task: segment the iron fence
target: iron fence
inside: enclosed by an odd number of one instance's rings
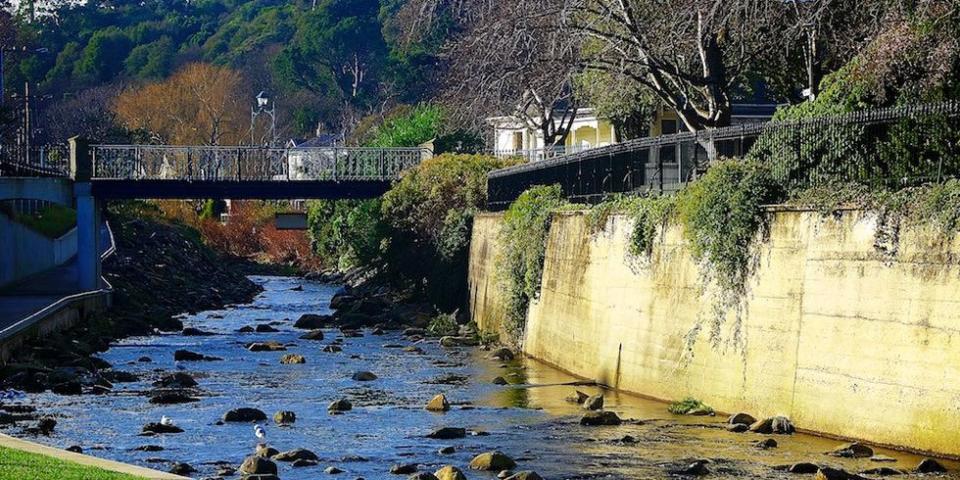
[[[26,147],[22,145],[0,145],[0,176],[51,176],[58,177],[69,176],[69,146],[64,144],[52,144]]]
[[[488,206],[492,209],[503,209],[530,186],[559,184],[570,201],[595,202],[616,193],[674,192],[707,170],[712,159],[750,157],[769,164],[774,175],[789,187],[801,187],[836,181],[902,186],[960,176],[960,102],[949,102],[878,109],[818,118],[741,125],[711,130],[643,138],[490,172],[488,186]]]
[[[382,181],[396,179],[402,171],[419,163],[429,152],[418,148],[396,148],[390,149],[323,147],[309,148],[279,148],[204,146],[92,145],[93,179],[130,180],[242,181],[296,181],[301,180],[362,181],[367,180]]]

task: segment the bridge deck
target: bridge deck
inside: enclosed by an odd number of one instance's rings
[[[92,193],[95,197],[103,199],[193,199],[201,198],[224,199],[360,199],[379,197],[389,189],[391,182],[387,180],[378,181],[372,180],[339,182],[335,181],[227,181],[141,180],[92,179]]]

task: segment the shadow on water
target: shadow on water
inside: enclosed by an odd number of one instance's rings
[[[877,462],[832,458],[822,454],[840,443],[807,435],[778,436],[779,448],[761,451],[752,444],[765,436],[726,432],[721,418],[672,416],[662,403],[605,391],[606,406],[629,421],[618,427],[580,427],[581,406],[566,401],[576,388],[590,394],[602,392],[598,387],[561,385],[578,380],[527,358],[506,363],[490,359],[490,353],[476,349],[442,349],[434,342],[420,342],[423,355],[385,346],[410,346],[398,332],[342,339],[342,353],[323,353],[322,348],[339,337],[339,332],[326,329],[324,342],[303,340],[293,324],[302,313],[326,313],[336,286],[279,277],[252,277],[266,289],[253,303],[184,317],[185,325],[213,332],[214,336],[192,337],[170,334],[128,339],[116,344],[102,356],[118,368],[141,376],[138,382],[117,385],[110,395],[67,397],[48,393],[29,396],[29,402],[58,417],[58,427],[51,437],[31,437],[16,429],[5,432],[59,447],[78,444],[89,454],[163,470],[173,461],[186,462],[198,469],[197,478],[214,475],[221,464],[238,466],[257,444],[251,423],[219,423],[224,411],[239,407],[255,407],[271,416],[280,409],[296,412],[297,422],[284,428],[265,421],[268,443],[281,451],[306,447],[322,459],[318,467],[296,468],[280,463],[280,476],[286,480],[330,479],[323,469],[333,465],[345,470],[344,478],[387,479],[392,463],[418,463],[426,471],[449,463],[465,468],[474,455],[495,448],[516,458],[520,469],[534,469],[547,479],[623,478],[636,479],[672,478],[668,472],[695,459],[710,459],[711,478],[791,478],[772,467],[804,460],[859,471],[880,466]],[[200,401],[177,405],[151,405],[145,395],[154,380],[175,371],[186,371],[198,379]],[[186,431],[181,434],[146,437],[138,436],[144,423],[159,421],[165,415]],[[434,440],[423,437],[432,430],[443,426],[462,427],[474,432],[461,440]],[[172,353],[179,348],[223,358],[213,362],[174,362]],[[450,412],[438,414],[422,409],[429,399],[442,391],[455,406]],[[895,461],[882,465],[906,469],[917,465],[919,457],[879,449]],[[276,341],[286,345],[286,352],[249,352],[244,345],[254,341]],[[343,415],[328,415],[326,405],[338,398],[350,398],[355,409]],[[279,358],[288,352],[304,355],[305,365],[282,365]],[[237,333],[241,327],[269,324],[279,331],[268,333]],[[374,371],[378,380],[358,383],[350,377],[360,370]],[[494,479],[496,473],[470,472],[470,479]],[[512,385],[496,386],[490,380],[501,375]],[[147,444],[163,448],[152,453],[138,450]],[[446,445],[455,447],[453,455],[437,453]],[[628,434],[635,442],[621,441]],[[943,462],[956,471],[957,464]],[[146,355],[152,362],[137,361]]]

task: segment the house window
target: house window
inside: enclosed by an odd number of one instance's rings
[[[523,136],[522,132],[513,132],[512,137],[512,150],[523,150]]]
[[[670,134],[674,134],[678,132],[677,125],[677,120],[669,120],[665,119],[661,121],[661,133],[665,135]]]

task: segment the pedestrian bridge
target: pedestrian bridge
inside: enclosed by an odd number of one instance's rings
[[[248,199],[371,198],[383,194],[402,172],[432,155],[431,150],[420,148],[350,148],[344,147],[282,148],[203,146],[105,145],[85,145],[75,141],[71,153],[71,176],[75,179],[90,178],[92,195],[100,199],[135,198],[215,198]],[[83,172],[86,163],[90,172]]]

